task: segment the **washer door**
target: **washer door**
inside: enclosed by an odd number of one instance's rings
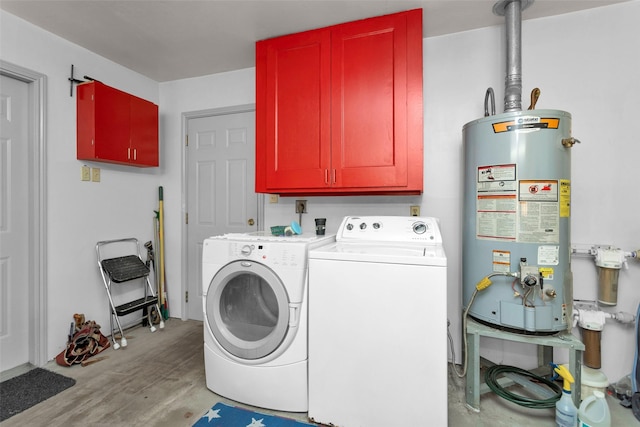
[[[277,275],[269,268],[262,264],[252,261],[238,260],[230,263],[219,270],[210,283],[206,299],[206,318],[210,329],[220,345],[228,352],[238,358],[252,360],[267,356],[277,349],[284,339],[288,330],[289,318],[289,300],[285,287]]]

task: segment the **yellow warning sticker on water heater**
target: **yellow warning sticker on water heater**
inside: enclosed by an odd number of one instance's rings
[[[542,267],[538,269],[542,277],[546,280],[553,280],[554,276],[554,269],[550,267]]]
[[[569,180],[560,180],[559,185],[560,214],[560,217],[566,217],[566,218],[570,217],[571,185]]]

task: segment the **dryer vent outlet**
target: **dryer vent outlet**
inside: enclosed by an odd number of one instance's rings
[[[295,212],[300,214],[301,213],[307,213],[307,200],[296,200],[295,205]]]

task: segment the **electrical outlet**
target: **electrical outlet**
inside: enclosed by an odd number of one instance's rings
[[[420,206],[414,205],[415,206],[410,206],[410,216],[420,216]]]
[[[90,171],[90,167],[85,165],[81,167],[81,180],[84,181],[90,181],[91,179]]]
[[[100,178],[101,174],[100,172],[100,168],[92,168],[91,173],[91,180],[94,182],[100,182]]]
[[[279,199],[279,198],[278,194],[270,194],[269,197],[269,203],[273,204],[278,203]]]
[[[296,200],[295,205],[295,212],[298,213],[307,213],[307,200]]]

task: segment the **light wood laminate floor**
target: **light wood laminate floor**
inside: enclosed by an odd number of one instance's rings
[[[212,406],[219,401],[268,413],[273,413],[307,422],[307,413],[280,413],[237,403],[219,396],[207,389],[205,382],[203,347],[203,322],[169,319],[164,330],[151,333],[148,328],[138,327],[127,331],[128,347],[117,350],[108,349],[96,357],[105,356],[109,358],[84,367],[77,365],[70,367],[59,366],[53,361],[48,363],[45,368],[76,379],[76,385],[37,405],[0,423],[1,427],[22,426],[36,427],[43,426],[134,426],[189,427]],[[481,397],[481,411],[477,414],[465,406],[464,379],[459,379],[449,370],[448,401],[449,426],[480,426],[495,427],[528,426],[555,426],[553,409],[542,410],[523,408],[489,393]],[[617,400],[607,397],[612,415],[612,426],[640,426],[630,410],[621,407]],[[395,402],[393,396],[389,396],[389,410],[401,410],[403,402]],[[444,427],[432,425],[426,413],[424,420],[416,420],[415,426]],[[428,385],[424,385],[428,396]]]

